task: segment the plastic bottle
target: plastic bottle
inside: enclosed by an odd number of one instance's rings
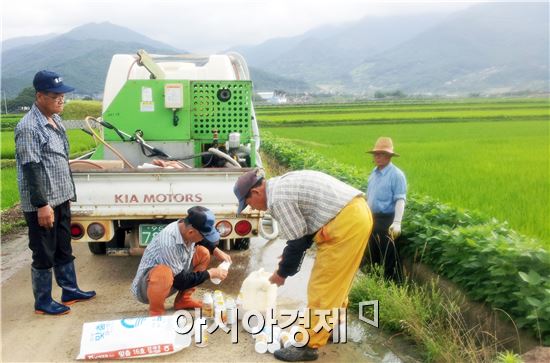
[[[214,303],[213,298],[211,293],[205,293],[202,300],[203,305],[202,310],[203,316],[206,318],[211,318],[213,317],[214,309]]]
[[[223,261],[218,267],[219,268],[228,271],[231,264],[231,263],[227,261]],[[220,284],[221,280],[222,279],[216,278],[211,278],[211,282],[217,285]]]
[[[222,290],[215,290],[214,293],[213,298],[214,296],[214,302],[219,301],[223,302],[224,301],[223,294],[221,291]]]
[[[279,340],[280,336],[281,332],[282,334],[282,330],[279,326],[275,325],[274,325],[272,329],[274,339],[277,340]]]
[[[227,315],[225,303],[222,301],[217,300],[214,304],[214,317],[218,323],[221,323],[226,324],[227,322]]]
[[[220,290],[215,290],[213,297],[214,307],[215,309],[216,305],[223,305],[225,304],[225,300],[223,294]]]
[[[273,326],[271,331],[272,337],[272,342],[268,344],[268,351],[273,354],[276,350],[281,349],[280,336],[281,332],[281,328],[278,326]]]
[[[229,324],[233,324],[237,323],[237,309],[235,301],[233,298],[228,298],[226,304],[226,309],[227,323]]]
[[[249,276],[244,280],[241,288],[243,307],[243,313],[252,310],[258,311],[264,313],[270,309],[274,309],[276,306],[277,292],[277,286],[269,282],[269,277],[272,275],[262,268],[249,274]]]
[[[237,319],[241,321],[244,314],[244,312],[242,298],[242,293],[239,293],[235,302],[237,311]]]
[[[298,326],[292,326],[289,334],[291,338],[291,340],[295,341],[299,343],[302,343],[304,339],[307,339],[301,333]],[[300,338],[300,340],[297,339]]]
[[[201,318],[196,320],[196,324],[200,324],[199,325],[199,326],[195,328],[195,334],[200,334],[201,338],[201,342],[200,343],[196,341],[195,340],[195,345],[198,347],[206,347],[208,344],[208,334],[206,326],[202,327],[200,325],[204,325],[205,321],[205,319]]]
[[[287,348],[288,347],[292,344],[291,338],[289,333],[285,331],[283,331],[280,335],[280,341],[283,348]]]
[[[255,351],[258,353],[263,354],[267,352],[268,350],[267,338],[268,339],[266,332],[261,332],[255,336]]]
[[[281,349],[281,345],[279,340],[274,340],[273,342],[268,344],[268,351],[273,354],[275,351]]]

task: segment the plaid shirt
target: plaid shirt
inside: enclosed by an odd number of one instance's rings
[[[30,111],[20,120],[15,129],[15,140],[17,175],[22,208],[24,212],[30,212],[38,210],[30,202],[30,193],[28,182],[23,176],[22,166],[30,162],[41,163],[41,175],[43,183],[43,190],[50,206],[55,207],[67,201],[75,199],[75,189],[69,165],[69,145],[64,126],[62,125],[60,115],[54,114],[52,118],[57,126],[57,130],[49,124],[47,119],[40,111],[37,106],[33,105]]]
[[[183,271],[188,272],[192,272],[192,261],[195,250],[195,243],[187,245],[184,240],[179,230],[178,221],[174,221],[166,226],[151,242],[146,248],[131,287],[131,291],[136,298],[142,302],[147,302],[146,291],[140,291],[141,280],[147,277],[148,272],[154,267],[160,264],[168,265],[175,276]]]
[[[334,218],[354,197],[364,195],[361,191],[350,186],[324,173],[313,171],[294,171],[279,177],[271,178],[266,182],[267,194],[267,204],[269,212],[279,223],[281,237],[290,240],[294,240],[309,234],[315,233],[324,225]]]

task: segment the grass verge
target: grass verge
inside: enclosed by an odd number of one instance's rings
[[[408,281],[401,285],[385,280],[380,269],[376,268],[359,276],[355,281],[349,296],[351,305],[356,310],[360,301],[375,299],[379,301],[379,320],[383,329],[398,334],[404,334],[421,348],[425,361],[430,362],[521,362],[519,356],[511,352],[503,351],[499,343],[490,332],[483,331],[479,328],[469,328],[465,322],[460,309],[462,299],[457,296],[447,296],[440,292],[436,286],[435,282],[428,286],[419,286]]]

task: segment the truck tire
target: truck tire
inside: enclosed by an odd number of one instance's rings
[[[249,249],[250,245],[250,238],[238,238],[231,241],[231,248],[235,250],[245,250]]]
[[[122,229],[116,229],[113,238],[108,242],[88,242],[88,246],[91,252],[96,255],[105,255],[106,253],[107,247],[112,248],[124,248],[126,231]]]
[[[97,255],[105,255],[106,253],[106,242],[88,242],[88,246],[90,251],[94,254]]]

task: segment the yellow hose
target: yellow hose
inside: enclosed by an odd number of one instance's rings
[[[100,122],[95,118],[88,115],[85,119],[86,124],[88,128],[93,135],[94,139],[95,139],[101,143],[115,154],[119,159],[123,161],[123,163],[131,169],[135,169],[135,167],[121,154],[115,149],[104,141],[104,138],[100,135],[98,135],[96,131],[91,127],[90,122],[91,121],[98,123]]]

